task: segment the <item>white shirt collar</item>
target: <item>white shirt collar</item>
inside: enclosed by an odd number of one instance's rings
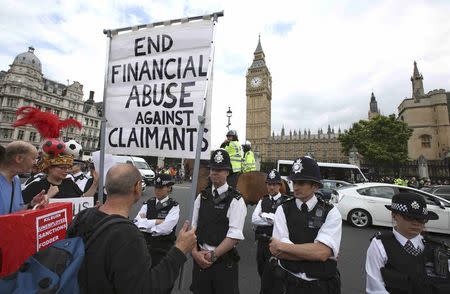
[[[215,188],[216,189],[219,195],[227,191],[229,186],[228,183],[226,183],[220,187],[216,188],[213,184],[212,187],[212,191],[213,193]]]
[[[156,203],[160,202],[161,203],[166,202],[169,198],[169,196],[167,196],[161,200],[158,200],[158,198],[156,198]]]
[[[419,234],[420,235],[418,235],[411,239],[409,239],[411,241],[415,248],[419,248],[422,250],[424,249],[423,238],[423,236]],[[393,233],[398,242],[403,246],[405,246],[405,245],[408,240],[407,238],[406,238],[401,234],[394,228],[393,229]]]
[[[318,201],[316,196],[314,194],[313,197],[309,199],[306,203],[306,204],[308,207],[308,211],[310,211],[314,208]],[[302,206],[303,202],[297,198],[296,197],[295,201],[298,208],[301,209],[301,204]]]
[[[79,172],[72,175],[74,177],[76,177],[82,174],[82,171]]]
[[[270,198],[276,201],[277,200],[281,197],[281,193],[280,192],[274,196],[269,195]]]

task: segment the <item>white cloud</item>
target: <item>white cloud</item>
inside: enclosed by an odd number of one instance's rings
[[[137,1],[10,1],[2,0],[0,15],[0,69],[7,70],[16,54],[24,52],[29,45],[34,45],[43,66],[44,76],[62,82],[77,80],[84,85],[85,97],[91,89],[95,91],[97,101],[102,98],[106,47],[106,39],[102,32],[106,28],[114,28],[225,10],[225,17],[221,18],[217,27],[213,106],[213,145],[217,146],[225,136],[227,120],[225,114],[230,105],[233,112],[232,126],[237,129],[241,138],[245,139],[245,74],[252,61],[259,32],[273,80],[272,127],[278,133],[283,123],[287,129],[310,129],[314,133],[319,128],[326,129],[329,123],[336,128],[349,127],[353,121],[366,118],[371,94],[374,90],[383,114],[395,113],[397,106],[411,91],[410,78],[413,60],[418,60],[419,70],[423,73],[426,92],[435,88],[449,88],[450,76],[450,17],[450,3],[443,1],[300,1],[294,8],[292,1],[280,0],[275,2],[251,1],[176,1]],[[280,32],[283,28],[289,31]]]

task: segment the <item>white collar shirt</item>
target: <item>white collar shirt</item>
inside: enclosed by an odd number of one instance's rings
[[[243,229],[247,212],[247,208],[245,203],[242,197],[238,200],[234,197],[231,202],[226,215],[229,220],[229,228],[227,232],[226,237],[239,240],[244,240]],[[200,207],[201,201],[201,197],[202,196],[198,195],[194,203],[192,222],[192,226],[197,227],[198,215]],[[220,195],[228,190],[229,185],[226,183],[221,186],[216,188],[213,186],[211,190],[213,194],[215,188],[219,194]],[[210,251],[215,250],[216,246],[214,246],[207,244],[200,244],[201,249]]]
[[[377,238],[373,238],[371,242],[367,251],[365,268],[366,272],[366,292],[369,294],[389,294],[385,287],[384,281],[381,275],[381,270],[386,264],[388,259],[385,249],[381,240]],[[424,250],[423,236],[419,234],[410,240],[416,249]],[[408,240],[395,229],[393,229],[394,236],[399,243],[404,246]]]
[[[147,204],[144,204],[141,208],[134,220],[135,225],[143,232],[152,234],[154,236],[169,235],[177,224],[178,223],[180,210],[179,205],[173,206],[170,210],[162,223],[157,225],[156,223],[156,219],[146,219],[147,209]],[[159,204],[157,202],[164,203],[169,200],[169,196],[167,196],[160,201],[155,197],[155,205]]]
[[[319,242],[329,247],[333,253],[332,259],[336,259],[339,252],[342,234],[342,219],[340,213],[336,207],[333,207],[329,212],[314,241],[315,244]],[[283,206],[279,206],[275,213],[273,237],[285,243],[294,244],[289,238],[289,231],[287,225],[286,217],[284,213]],[[315,195],[306,202],[309,211],[313,210],[318,201],[317,197]],[[310,278],[303,272],[295,273],[289,272],[299,278],[309,281],[316,280],[312,278]],[[295,199],[296,206],[300,209],[303,202],[298,199]]]
[[[262,198],[257,204],[254,211],[253,210],[252,219],[252,224],[256,226],[272,226],[273,224],[275,214],[273,213],[262,212],[262,206],[261,208]],[[269,198],[273,201],[277,201],[281,196],[281,193],[275,194],[277,195],[271,196],[269,194]]]

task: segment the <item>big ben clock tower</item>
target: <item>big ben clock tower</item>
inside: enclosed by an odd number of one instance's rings
[[[272,81],[270,73],[265,62],[265,56],[261,44],[260,38],[259,38],[257,47],[254,53],[254,58],[252,64],[247,70],[246,81],[247,112],[246,115],[246,139],[252,143],[252,149],[259,151],[263,160],[267,158],[267,144],[265,144],[270,137],[271,125],[271,115]]]

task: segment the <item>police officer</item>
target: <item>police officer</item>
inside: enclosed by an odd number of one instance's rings
[[[194,294],[239,294],[238,281],[238,266],[239,256],[235,247],[240,240],[244,240],[243,230],[247,209],[244,201],[239,192],[227,184],[227,177],[231,169],[230,158],[227,152],[223,149],[219,149],[212,152],[210,163],[210,177],[212,185],[208,187],[199,194],[194,203],[192,225],[196,227],[198,246],[192,250],[193,264],[193,270],[191,290]]]
[[[135,224],[144,234],[152,261],[152,267],[156,266],[166,254],[174,244],[176,238],[175,234],[176,228],[179,218],[180,209],[177,201],[169,197],[174,183],[170,175],[163,174],[159,174],[155,177],[154,192],[156,197],[150,198],[142,207],[135,219]]]
[[[232,168],[231,173],[240,173],[242,170],[242,163],[243,155],[242,148],[239,142],[237,132],[234,130],[229,130],[226,135],[227,139],[221,144],[221,148],[224,148],[227,152],[230,158],[231,162],[231,166]]]
[[[286,202],[277,208],[274,221],[273,237],[269,247],[272,254],[279,259],[274,268],[276,278],[281,289],[272,289],[263,293],[309,293],[313,294],[328,293],[340,293],[340,281],[336,259],[339,252],[342,230],[342,220],[339,211],[335,207],[319,198],[314,193],[322,186],[320,170],[315,160],[309,157],[302,157],[295,160],[292,166],[290,177],[293,184],[294,199]]]
[[[280,189],[282,184],[281,176],[277,170],[273,169],[267,175],[266,182],[268,194],[262,197],[262,198],[257,204],[252,216],[252,223],[256,226],[255,233],[255,238],[257,242],[257,254],[256,258],[257,262],[257,268],[259,276],[262,277],[264,269],[271,255],[269,249],[269,243],[272,236],[274,218],[276,209],[279,205],[291,198],[280,193]]]
[[[366,292],[381,294],[388,293],[395,294],[399,293],[418,294],[437,294],[450,293],[450,275],[449,270],[450,266],[449,257],[450,249],[446,244],[431,238],[422,236],[425,224],[430,220],[438,220],[438,214],[428,210],[423,196],[410,192],[401,192],[393,196],[391,205],[385,205],[391,212],[395,225],[392,232],[379,233],[373,238],[367,251],[366,264]]]
[[[242,170],[244,173],[254,171],[256,171],[256,166],[254,154],[252,150],[251,149],[251,142],[247,140],[245,144],[243,146],[244,158],[243,156]]]

